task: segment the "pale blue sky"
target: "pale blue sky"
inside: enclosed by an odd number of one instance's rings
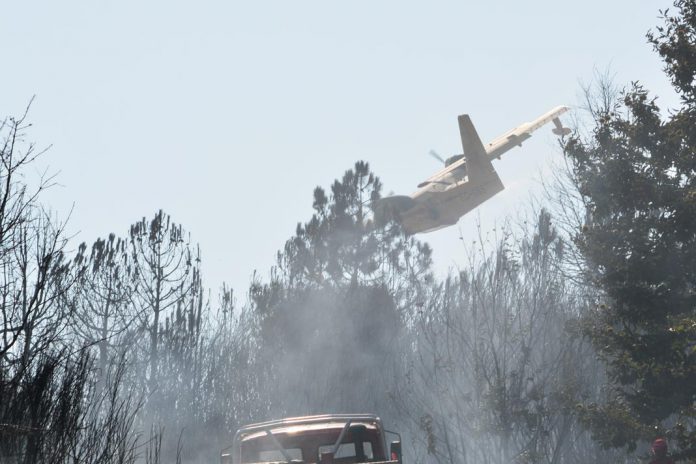
[[[40,144],[54,144],[41,163],[59,171],[60,186],[43,198],[63,216],[75,204],[68,230],[87,243],[113,232],[125,235],[131,223],[162,208],[187,229],[202,247],[206,282],[215,291],[224,279],[243,295],[254,268],[266,275],[276,252],[293,233],[297,222],[309,219],[314,186],[327,186],[360,158],[369,162],[389,191],[406,195],[440,166],[426,154],[432,148],[445,156],[461,152],[456,120],[457,114],[470,113],[484,142],[560,104],[577,105],[580,80],[589,81],[595,68],[611,67],[619,84],[637,79],[672,103],[659,60],[645,40],[645,32],[659,23],[658,11],[672,2],[627,0],[570,2],[548,1],[317,1],[120,1],[4,2],[0,16],[0,33],[3,69],[0,75],[0,114],[19,114],[32,95],[38,96],[30,114],[34,125],[30,137]],[[508,189],[458,223],[467,240],[471,240],[478,215],[485,229],[525,206],[549,160],[561,158],[549,129],[543,128],[524,146],[508,153],[496,166]],[[456,227],[421,236],[433,245],[439,273],[466,260]]]

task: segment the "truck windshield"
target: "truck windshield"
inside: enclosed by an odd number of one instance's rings
[[[342,464],[350,464],[373,461],[381,461],[385,460],[381,434],[375,424],[359,422],[351,423],[341,438],[341,433],[345,426],[346,422],[327,422],[323,423],[275,427],[269,430],[271,436],[265,431],[249,433],[240,437],[240,450],[241,464],[280,462],[287,462],[289,457],[293,462],[315,463],[319,462],[321,454],[330,453],[340,436],[341,441],[334,455],[334,462]]]
[[[258,458],[253,461],[257,462],[282,462],[286,459],[281,451],[276,449],[271,450],[259,450],[258,454]],[[292,448],[288,449],[284,449],[293,461],[303,461],[301,448]]]

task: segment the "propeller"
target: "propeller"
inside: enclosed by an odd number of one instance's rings
[[[431,149],[429,152],[429,155],[441,162],[444,165],[446,165],[446,161],[435,151]]]

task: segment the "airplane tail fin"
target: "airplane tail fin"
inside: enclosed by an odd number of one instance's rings
[[[486,151],[474,126],[469,115],[459,115],[458,120],[459,126],[463,150],[464,154],[468,161],[481,160],[487,160]]]
[[[460,115],[458,119],[463,150],[466,160],[467,172],[471,179],[475,179],[482,175],[496,175],[490,159],[470,118],[468,115]]]

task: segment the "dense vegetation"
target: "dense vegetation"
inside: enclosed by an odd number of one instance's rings
[[[483,242],[456,252],[468,257],[468,263],[442,280],[432,275],[430,247],[402,231],[397,221],[374,223],[369,206],[381,193],[381,183],[365,162],[358,162],[327,190],[317,187],[312,198],[314,213],[286,242],[267,278],[255,275],[242,303],[226,285],[211,299],[202,278],[204,266],[199,248],[184,228],[162,211],[67,254],[64,224],[42,206],[41,199],[54,180],[46,177],[32,184],[25,175],[40,152],[30,143],[26,115],[1,123],[0,190],[0,462],[126,463],[131,462],[214,462],[240,424],[281,416],[329,412],[377,412],[403,434],[408,461],[419,463],[556,463],[627,462],[646,455],[648,443],[657,436],[668,436],[678,458],[691,459],[696,451],[696,311],[694,302],[696,243],[696,130],[696,2],[678,0],[676,16],[664,15],[665,25],[649,35],[682,102],[665,118],[647,91],[636,83],[621,93],[590,100],[591,124],[565,141],[563,148],[569,163],[570,182],[561,187],[562,208],[536,209],[523,226],[507,225]]]
[[[575,239],[581,253],[586,259],[586,278],[602,292],[596,304],[585,316],[584,331],[608,366],[612,389],[606,403],[586,407],[582,417],[597,431],[596,436],[605,445],[635,448],[639,441],[666,434],[683,450],[682,456],[694,456],[696,448],[696,301],[694,291],[696,279],[696,83],[696,1],[677,1],[677,16],[664,12],[665,25],[647,36],[665,63],[664,69],[681,101],[664,119],[656,98],[636,82],[616,99],[608,99],[592,107],[595,124],[589,138],[572,137],[565,146],[586,212],[586,222]]]

